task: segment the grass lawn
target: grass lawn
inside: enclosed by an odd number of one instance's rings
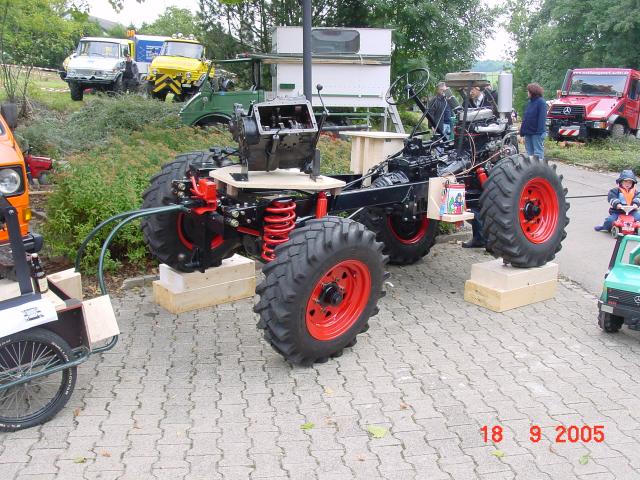
[[[556,142],[548,140],[545,143],[545,156],[567,163],[598,170],[613,171],[619,171],[626,168],[631,168],[635,173],[640,173],[640,140],[633,137],[628,137],[620,139],[613,138],[585,143],[571,142]]]

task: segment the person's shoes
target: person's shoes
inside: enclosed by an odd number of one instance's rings
[[[604,226],[600,225],[594,227],[594,230],[598,232],[599,232],[607,229]]]
[[[485,248],[486,246],[486,242],[476,239],[472,238],[470,241],[464,242],[462,243],[462,247],[465,248]]]

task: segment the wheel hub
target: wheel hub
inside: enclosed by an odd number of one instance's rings
[[[334,282],[324,285],[320,294],[319,299],[321,305],[325,306],[329,305],[333,306],[337,306],[341,304],[344,299],[344,293],[340,287]]]
[[[540,206],[533,201],[530,200],[526,202],[523,210],[523,214],[526,220],[530,221],[540,215],[541,211]]]

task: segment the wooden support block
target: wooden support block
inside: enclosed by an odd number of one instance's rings
[[[80,272],[76,272],[74,268],[54,273],[47,276],[47,281],[53,283],[71,298],[82,300],[83,298],[81,276]]]
[[[198,272],[186,273],[178,271],[165,264],[159,265],[159,282],[168,289],[174,292],[181,292],[200,288],[216,284],[220,284],[251,277],[255,277],[255,261],[234,253],[232,257],[223,260],[220,267],[214,267],[207,269],[204,273]]]
[[[176,314],[229,302],[248,297],[254,297],[256,282],[254,261],[236,254],[228,259],[223,260],[221,266],[209,268],[203,273],[197,272],[187,273],[179,272],[164,264],[160,265],[160,280],[153,282],[154,299],[157,303],[172,313]]]
[[[467,302],[475,304],[496,312],[501,312],[526,305],[549,299],[555,297],[557,284],[557,280],[551,280],[509,290],[504,290],[492,288],[478,283],[472,280],[467,280],[465,284],[465,289],[464,298]]]
[[[475,214],[470,211],[466,211],[461,214],[445,214],[439,217],[439,221],[450,223],[455,223],[463,221],[472,220]]]
[[[90,346],[97,343],[110,338],[120,333],[116,318],[108,294],[88,300],[82,302],[82,306],[86,333]]]
[[[253,296],[255,292],[256,281],[255,275],[251,277],[220,283],[194,289],[177,292],[172,290],[164,285],[158,280],[153,283],[154,298],[157,303],[172,313],[176,314],[229,302]]]
[[[471,268],[471,280],[486,287],[501,290],[512,290],[553,280],[557,280],[559,269],[557,263],[548,263],[543,266],[535,268],[517,268],[510,265],[505,265],[501,258],[496,260],[473,264]]]

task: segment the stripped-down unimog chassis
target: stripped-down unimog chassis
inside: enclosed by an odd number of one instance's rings
[[[361,175],[319,175],[320,157],[316,147],[319,129],[308,100],[281,100],[254,104],[247,114],[239,109],[230,127],[238,148],[220,148],[180,155],[154,176],[144,195],[143,207],[151,208],[178,203],[184,209],[147,217],[142,224],[143,235],[153,254],[162,262],[186,272],[214,267],[240,249],[264,262],[264,281],[255,289],[260,298],[254,310],[259,314],[258,326],[274,349],[293,364],[309,365],[341,354],[344,348],[354,344],[359,333],[367,330],[369,318],[378,312],[377,302],[384,295],[385,263],[412,264],[427,254],[435,241],[439,223],[427,217],[429,178],[450,174],[466,186],[468,208],[479,211],[488,251],[517,267],[536,267],[554,258],[564,239],[568,205],[561,179],[547,162],[517,154],[517,144],[504,116],[468,108],[468,88],[488,85],[482,78],[465,73],[447,80],[460,88],[464,100],[453,142],[443,137],[425,141],[416,128],[402,150]],[[434,121],[417,97],[429,79],[418,69],[394,81],[395,98],[414,99],[430,121]]]

